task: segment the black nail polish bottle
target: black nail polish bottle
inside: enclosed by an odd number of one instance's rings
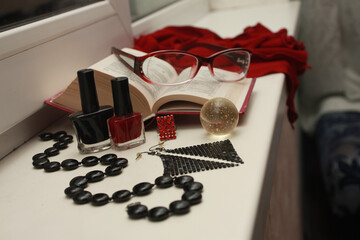
[[[94,74],[93,69],[84,69],[77,72],[81,99],[82,111],[77,112],[69,116],[75,130],[78,142],[78,148],[81,153],[92,153],[101,151],[110,148],[110,144],[109,133],[107,123],[107,119],[113,116],[113,106],[99,106],[95,83]]]

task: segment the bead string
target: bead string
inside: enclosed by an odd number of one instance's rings
[[[76,169],[80,166],[88,167],[97,165],[99,162],[103,165],[109,165],[104,172],[99,170],[94,170],[89,172],[84,176],[77,176],[70,181],[69,186],[64,191],[67,197],[72,198],[76,204],[82,204],[91,203],[95,206],[101,206],[110,202],[119,203],[128,201],[135,196],[142,196],[150,194],[155,185],[158,188],[168,188],[174,185],[184,190],[181,200],[177,200],[170,203],[169,208],[163,207],[155,207],[149,210],[146,206],[138,202],[127,205],[128,216],[132,219],[138,219],[147,217],[151,221],[161,221],[166,219],[172,215],[181,215],[189,212],[191,206],[200,203],[202,199],[201,193],[203,189],[203,185],[199,182],[195,182],[193,177],[186,175],[174,178],[168,175],[161,176],[155,179],[155,183],[143,182],[137,184],[132,188],[132,192],[128,190],[120,190],[113,193],[111,197],[104,193],[91,194],[90,192],[85,190],[89,183],[94,183],[102,180],[106,177],[119,175],[128,164],[128,160],[124,158],[118,158],[116,154],[106,154],[99,158],[95,156],[88,156],[79,161],[75,159],[67,159],[60,162],[54,161],[50,162],[48,158],[59,154],[60,150],[66,149],[71,142],[73,142],[73,137],[64,131],[59,131],[55,133],[43,133],[39,135],[40,139],[44,141],[54,140],[56,142],[52,147],[48,148],[42,153],[35,154],[33,157],[33,166],[37,169],[43,169],[47,172],[54,172],[61,169],[68,170],[72,170]]]
[[[38,169],[44,168],[43,169],[47,172],[54,172],[60,170],[61,168],[68,171],[77,169],[80,166],[89,167],[97,165],[99,163],[102,165],[111,165],[107,168],[112,168],[123,164],[128,161],[126,158],[118,158],[116,154],[115,154],[109,153],[111,154],[106,154],[100,157],[101,158],[94,156],[89,156],[85,157],[80,161],[79,161],[75,159],[66,159],[61,162],[53,161],[51,162],[47,159],[39,161],[35,160],[33,162],[34,167]]]
[[[50,132],[42,133],[39,136],[39,137],[41,141],[48,141],[52,140],[55,142],[52,147],[50,147],[44,150],[44,152],[35,154],[32,158],[33,162],[33,166],[37,169],[43,169],[47,172],[52,172],[56,171],[60,169],[60,163],[55,161],[51,162],[50,163],[49,157],[52,157],[58,155],[60,151],[65,149],[67,148],[69,144],[73,142],[73,137],[72,135],[68,135],[66,131],[60,130],[62,131],[58,131],[55,133],[48,133]]]
[[[73,141],[73,137],[65,132],[67,131],[59,131],[54,134],[50,133],[43,133],[39,135],[40,139],[43,141],[53,140],[57,142],[50,148],[48,148],[42,153],[35,154],[32,159],[33,159],[33,166],[37,169],[43,169],[47,172],[54,172],[60,170],[61,168],[68,171],[77,169],[80,166],[89,167],[97,165],[99,162],[103,165],[111,165],[104,171],[118,171],[118,167],[123,165],[127,165],[128,160],[124,158],[118,158],[116,154],[106,154],[101,157],[91,156],[84,157],[81,161],[74,159],[66,159],[61,162],[55,161],[51,161],[47,158],[58,155],[60,150],[66,149],[68,146],[66,145]]]
[[[167,176],[161,176],[155,179],[155,183],[143,182],[136,184],[132,189],[132,191],[126,190],[120,190],[113,193],[111,197],[105,193],[101,193],[93,194],[85,190],[89,183],[93,183],[103,180],[107,176],[115,176],[98,170],[95,170],[88,173],[84,176],[77,176],[70,181],[69,186],[64,191],[67,197],[73,199],[74,203],[79,204],[85,204],[90,203],[95,206],[101,206],[110,202],[119,203],[128,202],[133,196],[144,196],[149,194],[155,186],[159,188],[168,188],[174,185],[184,190],[181,200],[177,200],[170,203],[169,208],[163,207],[155,207],[149,210],[146,206],[138,202],[130,204],[127,207],[128,216],[132,219],[138,219],[146,217],[151,221],[161,221],[167,219],[172,214],[179,215],[187,213],[190,211],[190,206],[200,203],[202,198],[201,193],[203,189],[203,185],[199,182],[195,182],[193,177],[186,175],[174,178]],[[117,172],[116,175],[120,174],[122,172]]]

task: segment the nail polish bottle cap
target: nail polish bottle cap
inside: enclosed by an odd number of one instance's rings
[[[81,102],[83,114],[95,112],[99,110],[99,104],[96,89],[94,75],[94,73],[92,69],[82,69],[84,70],[79,70],[77,73],[80,91]]]
[[[133,113],[133,110],[130,95],[129,89],[128,78],[126,77],[119,77],[111,80],[112,90],[114,105],[114,111],[116,116],[123,116],[128,115]]]

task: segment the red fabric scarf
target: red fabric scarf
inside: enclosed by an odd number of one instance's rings
[[[284,73],[286,77],[288,117],[292,125],[296,120],[298,116],[295,108],[294,99],[296,90],[299,84],[298,75],[303,73],[308,66],[307,63],[307,52],[302,42],[296,41],[294,37],[287,35],[287,29],[282,29],[275,34],[262,25],[258,24],[252,27],[247,27],[244,32],[232,38],[222,38],[210,30],[188,26],[174,27],[167,27],[150,34],[142,36],[136,39],[134,48],[146,52],[150,52],[158,50],[179,49],[183,49],[196,43],[208,43],[229,48],[239,47],[248,49],[252,51],[251,62],[247,77],[259,77],[273,73]],[[190,52],[203,56],[210,55],[213,51],[202,48],[193,48]]]

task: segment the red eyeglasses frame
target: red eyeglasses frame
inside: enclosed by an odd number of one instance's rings
[[[131,54],[114,47],[111,48],[111,52],[117,57],[119,61],[123,63],[126,67],[146,82],[150,84],[162,86],[171,86],[183,84],[187,83],[193,80],[196,75],[202,66],[207,66],[211,74],[216,80],[221,81],[216,78],[213,71],[212,63],[215,57],[222,54],[233,51],[243,51],[248,54],[249,58],[247,69],[249,68],[251,55],[252,53],[250,50],[242,48],[225,48],[220,46],[203,43],[199,43],[187,48],[190,49],[196,47],[205,47],[214,50],[218,51],[208,57],[204,57],[191,53],[187,51],[179,50],[162,50],[156,51],[146,54],[143,56],[135,56]],[[172,83],[168,84],[158,83],[153,82],[145,76],[142,67],[144,61],[148,58],[163,53],[169,54],[174,53],[180,53],[185,55],[189,55],[197,59],[198,63],[196,69],[191,72],[192,77],[185,81],[177,83]],[[134,66],[132,66],[122,58],[120,57],[121,55],[126,57],[134,61]],[[239,79],[231,81],[223,81],[226,82],[236,82],[246,78],[247,70],[243,77]],[[217,50],[222,49],[219,51]]]

